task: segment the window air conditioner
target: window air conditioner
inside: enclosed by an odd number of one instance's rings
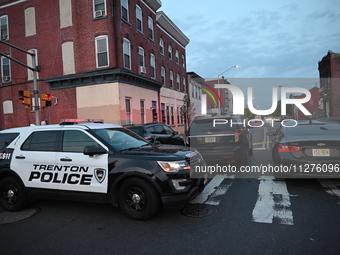
[[[146,74],[146,67],[144,66],[140,66],[140,73],[142,74]]]
[[[105,16],[105,11],[103,10],[98,10],[96,11],[95,12],[95,18],[97,18]]]

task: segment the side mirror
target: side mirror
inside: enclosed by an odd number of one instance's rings
[[[92,157],[93,156],[95,155],[106,154],[107,152],[104,148],[92,145],[88,146],[87,145],[84,149],[83,153],[84,155],[88,155]]]
[[[174,135],[178,135],[178,132],[176,131],[174,131]]]

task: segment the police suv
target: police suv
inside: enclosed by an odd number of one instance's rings
[[[25,207],[29,201],[38,198],[58,199],[108,203],[118,206],[131,218],[139,220],[148,219],[156,213],[160,206],[167,208],[180,207],[202,190],[206,182],[206,178],[190,178],[190,170],[197,166],[204,166],[205,162],[198,152],[187,147],[155,144],[151,143],[129,130],[117,125],[98,123],[79,123],[69,120],[59,125],[34,126],[15,128],[0,131],[0,204],[5,210],[16,211]]]

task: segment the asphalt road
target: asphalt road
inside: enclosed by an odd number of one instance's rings
[[[165,254],[328,254],[340,254],[340,180],[300,180],[302,179],[277,181],[268,175],[259,174],[250,178],[238,178],[232,175],[222,176],[218,175],[211,179],[203,193],[185,210],[162,210],[154,217],[147,221],[136,221],[128,219],[119,209],[108,205],[55,201],[39,201],[33,204],[21,215],[0,211],[0,254]],[[250,165],[272,164],[270,147],[265,128],[256,128],[252,130],[254,137],[254,153],[250,160]]]

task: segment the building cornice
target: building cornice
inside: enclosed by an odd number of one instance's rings
[[[100,71],[70,75],[55,77],[44,79],[50,86],[51,91],[52,90],[80,87],[82,86],[97,85],[111,83],[123,83],[159,92],[162,86],[160,82],[131,72],[131,71],[123,69],[112,69],[110,70]]]
[[[159,11],[158,13],[157,11],[156,17],[157,23],[173,37],[182,45],[185,47],[186,46],[187,46],[190,41],[188,37],[174,24],[171,20],[163,11]]]

